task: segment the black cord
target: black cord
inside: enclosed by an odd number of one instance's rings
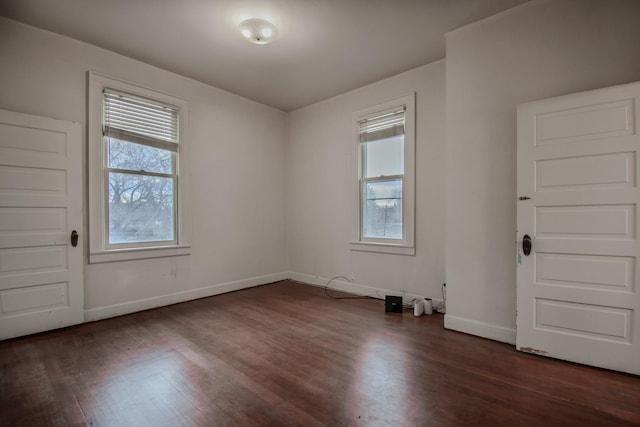
[[[331,295],[328,290],[329,290],[329,286],[330,284],[333,280],[341,278],[345,280],[351,284],[352,280],[344,276],[335,276],[328,281],[324,288],[324,291],[327,297],[328,297],[335,300],[350,299],[373,299],[373,297],[369,296],[339,296]]]

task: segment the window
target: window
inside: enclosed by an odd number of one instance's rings
[[[415,255],[413,234],[414,224],[414,153],[415,149],[414,96],[412,95],[354,113],[353,121],[355,132],[355,158],[357,182],[353,186],[357,188],[356,208],[353,209],[354,217],[351,244],[351,249],[409,255]]]
[[[90,78],[89,168],[90,186],[90,262],[99,262],[187,254],[188,250],[188,237],[185,175],[186,161],[186,139],[184,130],[187,110],[186,102],[177,98],[91,73]]]

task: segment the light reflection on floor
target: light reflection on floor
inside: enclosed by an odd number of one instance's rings
[[[146,426],[173,425],[181,425],[187,420],[200,418],[199,408],[203,407],[198,400],[198,393],[194,391],[192,385],[197,379],[191,378],[193,373],[189,369],[188,362],[178,352],[169,350],[149,354],[118,363],[105,370],[105,374],[98,380],[91,404],[85,410],[87,418],[99,425]]]
[[[411,416],[410,400],[408,395],[411,380],[407,360],[407,351],[410,344],[405,339],[389,336],[382,338],[378,335],[370,338],[360,349],[358,358],[355,364],[356,371],[352,385],[347,394],[345,403],[349,419],[362,425],[376,425],[382,422],[385,426],[389,421],[393,421],[393,425],[405,425]]]

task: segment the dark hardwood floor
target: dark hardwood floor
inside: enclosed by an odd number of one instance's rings
[[[443,315],[413,317],[412,313],[385,314],[381,300],[329,300],[321,289],[287,281],[0,343],[0,425],[5,426],[89,425],[106,426],[317,426],[481,426],[611,426],[640,425],[640,378],[520,353],[514,347],[443,329]]]

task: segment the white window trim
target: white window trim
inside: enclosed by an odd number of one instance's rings
[[[188,161],[188,101],[157,91],[94,72],[89,71],[88,107],[88,169],[89,217],[89,263],[97,263],[152,258],[183,255],[190,254],[190,238],[191,234],[189,208]],[[106,240],[106,186],[104,182],[105,176],[103,169],[105,153],[102,130],[102,113],[103,91],[106,87],[171,104],[179,108],[179,137],[178,152],[179,156],[177,186],[178,193],[177,202],[178,214],[176,220],[177,243],[168,245],[158,245],[157,242],[149,245],[142,243],[137,247],[109,249]]]
[[[374,252],[401,255],[415,256],[415,154],[416,132],[415,107],[415,92],[402,97],[396,98],[352,113],[349,143],[349,151],[350,209],[350,231],[349,248],[355,251]],[[401,108],[405,108],[404,166],[405,167],[403,185],[403,221],[404,239],[400,242],[363,241],[361,234],[362,230],[361,224],[360,179],[362,167],[359,145],[359,122],[366,119],[394,109]]]

